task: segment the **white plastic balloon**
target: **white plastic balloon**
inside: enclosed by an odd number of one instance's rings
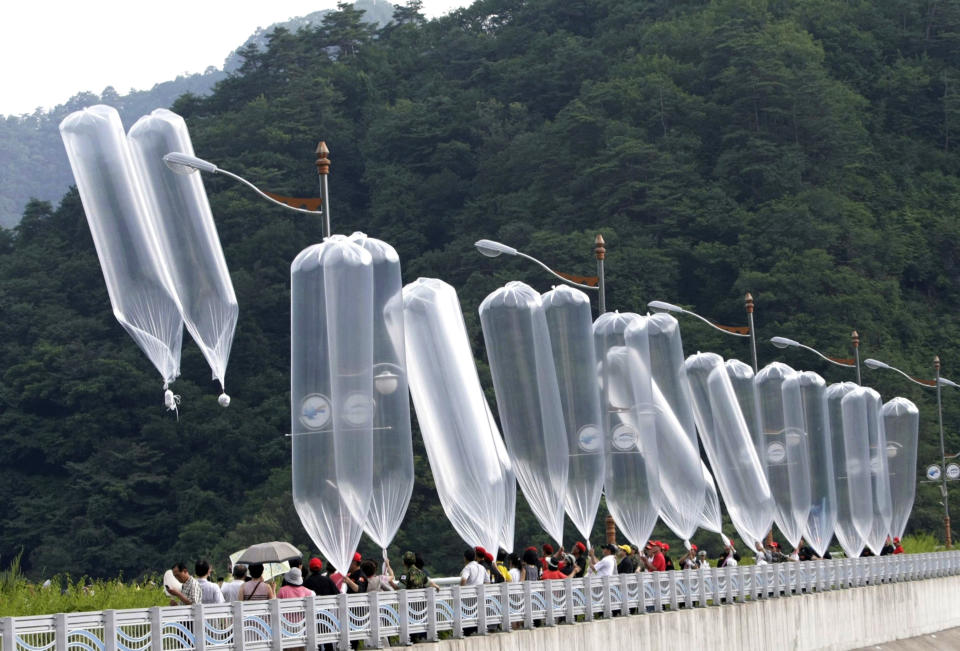
[[[653,381],[654,402],[657,407],[657,443],[661,490],[660,515],[665,524],[685,542],[689,542],[699,523],[705,491],[689,387],[685,371],[681,337],[677,321],[669,315],[661,313],[635,320],[626,330],[625,339],[628,347],[639,341],[640,351],[648,345]]]
[[[915,404],[905,398],[896,397],[883,405],[883,416],[888,449],[887,455],[890,475],[890,489],[892,504],[891,535],[895,537],[903,537],[914,503],[916,488],[916,470],[919,412]]]
[[[798,546],[805,529],[810,509],[810,476],[808,451],[806,437],[802,429],[798,431],[787,427],[785,416],[785,409],[803,409],[799,404],[785,404],[783,392],[783,383],[797,372],[785,364],[774,362],[760,370],[754,379],[759,410],[759,428],[763,433],[767,463],[768,482],[777,507],[775,521],[788,543],[794,547]],[[802,423],[802,412],[799,418]]]
[[[335,235],[318,244],[304,249],[291,265],[291,384],[293,501],[305,529],[320,550],[340,572],[346,572],[358,544],[370,504],[372,486],[373,366],[373,269],[371,255],[341,235]]]
[[[593,341],[591,309],[589,299],[582,291],[563,285],[541,295],[548,327],[560,394],[569,455],[569,464],[565,503],[565,511],[584,539],[588,539],[592,531],[603,487],[604,473],[604,449],[599,386],[596,380],[596,354]]]
[[[756,542],[763,540],[773,521],[775,505],[728,373],[721,356],[711,353],[698,353],[687,358],[685,367],[693,398],[694,413],[702,441],[731,521],[745,542],[752,548]]]
[[[866,476],[860,469],[865,461],[860,461],[860,456],[866,457],[867,449],[865,439],[859,439],[857,446],[848,449],[845,442],[845,436],[842,402],[845,396],[859,388],[857,384],[850,382],[830,384],[826,392],[832,453],[835,472],[835,486],[837,498],[837,518],[834,532],[838,542],[847,557],[859,557],[865,544],[861,531],[868,531],[872,520],[872,504],[871,493]]]
[[[866,538],[866,544],[875,555],[879,555],[891,534],[892,514],[892,504],[887,442],[884,419],[882,411],[883,402],[879,393],[869,388],[864,390],[868,393],[867,426],[870,443],[870,472],[873,495],[873,521],[870,533]]]
[[[564,507],[568,468],[567,438],[548,328],[539,293],[524,283],[512,281],[486,297],[478,308],[504,437],[518,483],[534,515],[544,529],[558,544],[562,544]]]
[[[706,465],[701,460],[702,472],[704,478],[705,492],[704,504],[700,514],[699,526],[715,533],[721,533],[722,527],[722,519],[716,485],[712,475]]]
[[[730,359],[725,362],[725,367],[729,377],[744,419],[748,428],[750,435],[765,477],[767,476],[767,461],[766,448],[762,432],[759,425],[759,408],[756,397],[756,389],[753,381],[755,375],[751,366],[735,359]]]
[[[494,439],[500,437],[492,418],[478,378],[473,355],[456,292],[451,286],[437,279],[420,278],[404,287],[403,292],[408,375],[410,388],[436,488],[446,515],[457,532],[467,544],[493,550],[498,547],[505,519],[507,477]]]
[[[869,520],[860,524],[858,531],[864,542],[874,554],[879,554],[889,532],[892,513],[890,500],[888,468],[886,461],[886,446],[882,426],[882,406],[879,396],[874,390],[860,387],[852,391],[843,398],[841,403],[847,462],[848,481],[852,501],[864,502],[868,500],[871,516]]]
[[[834,532],[837,508],[834,470],[826,401],[826,383],[818,374],[811,372],[799,372],[784,381],[783,386],[785,409],[785,418],[788,440],[793,436],[805,436],[809,457],[810,487],[811,505],[805,528],[804,538],[821,558],[828,548]]]
[[[371,255],[373,270],[373,388],[374,405],[372,441],[372,494],[369,511],[363,529],[382,550],[386,550],[398,530],[407,510],[414,484],[414,472],[408,387],[405,354],[401,268],[399,258],[394,248],[385,242],[355,231],[349,238]]]
[[[77,185],[94,242],[115,316],[161,374],[165,389],[179,374],[183,324],[180,305],[168,271],[158,253],[159,243],[148,214],[149,208],[118,113],[109,106],[97,105],[68,115],[60,124],[60,131]],[[175,408],[173,393],[168,390],[164,399],[168,407]]]
[[[594,339],[600,367],[602,406],[604,412],[605,486],[606,503],[617,525],[630,542],[641,548],[645,545],[658,517],[660,495],[656,427],[656,407],[653,402],[652,380],[649,368],[649,352],[642,354],[642,348],[636,341],[632,347],[625,346],[624,333],[628,325],[641,317],[631,313],[605,313],[594,322]]]
[[[512,552],[514,548],[516,512],[516,500],[517,482],[507,450],[502,438],[499,434],[492,437],[503,475],[504,489],[504,502],[502,519],[499,531],[498,543],[500,548],[508,552]],[[487,412],[490,431],[498,434],[499,429],[486,401],[483,402],[487,407]]]
[[[135,165],[143,181],[148,203],[152,208],[148,213],[158,236],[160,256],[168,269],[181,306],[184,323],[206,359],[216,380],[224,387],[226,370],[238,315],[238,304],[200,174],[195,171],[185,174],[174,173],[163,161],[163,156],[174,151],[194,155],[186,124],[180,116],[166,109],[158,109],[136,121],[128,135]]]

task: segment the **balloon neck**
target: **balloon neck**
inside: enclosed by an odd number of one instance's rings
[[[388,551],[386,548],[382,548],[382,559],[385,561],[389,560]]]
[[[685,539],[683,542],[684,547],[689,551],[691,550],[691,543],[689,539]]]

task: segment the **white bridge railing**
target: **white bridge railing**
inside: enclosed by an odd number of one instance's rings
[[[0,619],[1,651],[279,651],[292,646],[313,651],[324,642],[346,650],[355,639],[364,641],[366,648],[379,647],[382,639],[392,638],[391,643],[410,644],[411,635],[435,642],[443,630],[459,638],[470,628],[481,634],[494,630],[510,632],[514,623],[530,629],[536,621],[546,626],[604,617],[689,608],[902,581],[920,580],[960,574],[960,551],[817,561],[621,575],[601,578],[496,584],[483,586],[403,591],[295,599],[50,615]]]

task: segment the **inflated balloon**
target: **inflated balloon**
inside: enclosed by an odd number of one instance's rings
[[[916,488],[916,466],[919,420],[919,411],[913,402],[899,396],[883,404],[883,417],[888,449],[888,459],[892,505],[891,536],[902,537],[914,503]]]
[[[758,404],[756,398],[756,389],[753,381],[755,375],[752,367],[736,359],[730,359],[725,362],[725,367],[729,377],[744,419],[748,428],[752,441],[765,476],[767,476],[767,465],[766,448],[759,424],[759,417]]]
[[[516,509],[516,500],[517,482],[506,447],[501,436],[497,435],[492,437],[503,475],[504,487],[504,499],[503,514],[499,532],[498,543],[500,548],[508,552],[512,552],[514,548]],[[490,432],[498,433],[499,429],[486,401]]]
[[[694,413],[702,441],[731,521],[745,542],[752,548],[755,543],[763,540],[773,521],[775,507],[771,493],[755,450],[735,392],[722,358],[714,353],[698,353],[687,358],[685,367],[693,398]]]
[[[346,572],[356,549],[369,509],[372,489],[373,399],[373,268],[371,254],[338,234],[303,250],[291,265],[291,382],[293,502],[304,527],[315,544],[339,571]]]
[[[410,388],[436,488],[446,515],[457,532],[467,544],[491,550],[498,548],[505,517],[507,478],[494,438],[500,437],[492,418],[478,378],[473,355],[456,292],[451,286],[437,279],[421,278],[403,288],[407,365]]]
[[[226,370],[238,315],[238,305],[200,173],[177,174],[163,163],[163,156],[174,151],[194,155],[186,124],[180,116],[166,109],[158,109],[142,117],[131,128],[128,135],[134,162],[143,181],[148,203],[152,208],[148,213],[158,235],[159,253],[169,272],[182,309],[184,323],[210,366],[214,378],[224,388]],[[229,397],[224,393],[219,401],[225,406],[229,404]]]
[[[661,492],[659,482],[656,427],[657,410],[653,400],[653,385],[649,367],[649,352],[643,353],[639,341],[629,347],[625,345],[624,333],[628,325],[641,317],[631,313],[605,313],[594,322],[594,339],[600,367],[602,406],[604,411],[605,493],[607,506],[617,525],[630,542],[640,547],[644,546],[657,520]]]
[[[603,487],[604,473],[604,450],[599,385],[596,380],[596,354],[593,341],[591,309],[589,299],[583,292],[564,285],[542,295],[542,301],[549,331],[561,402],[567,441],[569,464],[565,503],[566,512],[584,539],[588,539],[592,531]]]
[[[374,404],[372,441],[372,493],[369,512],[364,523],[364,530],[383,551],[392,541],[405,515],[413,489],[414,473],[409,398],[405,354],[401,268],[399,258],[393,246],[358,232],[350,235],[350,240],[371,254],[373,269],[373,390]]]
[[[712,475],[706,465],[701,460],[702,471],[705,487],[705,496],[703,508],[700,513],[699,527],[721,534],[722,524],[722,519],[716,485]]]
[[[891,534],[892,514],[892,504],[888,458],[888,450],[883,413],[882,414],[883,403],[880,394],[874,390],[867,388],[867,426],[867,432],[870,443],[870,474],[873,493],[873,520],[869,535],[866,536],[866,544],[875,555],[879,555]]]
[[[654,402],[657,407],[657,443],[661,489],[660,514],[665,524],[683,540],[688,542],[698,526],[705,493],[695,422],[691,405],[690,391],[686,375],[679,326],[676,320],[668,314],[663,313],[640,318],[629,325],[625,333],[625,340],[629,347],[637,341],[641,352],[648,345],[653,381]]]
[[[562,544],[564,507],[568,469],[568,453],[567,438],[548,327],[539,293],[524,283],[512,281],[486,297],[478,308],[504,437],[518,483],[533,513],[544,529],[558,544]]]
[[[176,399],[167,387],[179,374],[183,327],[182,310],[169,273],[158,252],[159,242],[148,213],[149,208],[118,113],[111,107],[98,105],[70,114],[60,124],[60,131],[77,185],[97,252],[115,317],[159,371],[164,382],[165,404],[172,409],[176,409]]]
[[[854,447],[847,448],[842,405],[843,398],[859,388],[857,384],[849,382],[831,384],[827,389],[826,394],[837,500],[837,515],[834,534],[847,557],[859,557],[865,545],[863,531],[868,531],[872,522],[872,498],[868,478],[861,470],[866,462],[867,448],[865,438],[856,439]]]
[[[803,536],[810,510],[810,478],[809,459],[806,436],[803,430],[787,428],[785,413],[787,409],[803,409],[798,403],[784,403],[783,383],[797,372],[785,364],[774,362],[761,369],[754,379],[759,409],[759,426],[764,438],[768,481],[776,506],[775,522],[789,544],[796,547]],[[802,412],[795,420],[802,421]]]
[[[808,453],[810,477],[810,493],[811,505],[805,528],[804,538],[821,558],[828,548],[833,535],[836,521],[837,506],[833,460],[827,411],[826,384],[822,377],[812,372],[798,372],[785,380],[783,384],[784,404],[784,416],[789,442],[793,436],[805,436]]]

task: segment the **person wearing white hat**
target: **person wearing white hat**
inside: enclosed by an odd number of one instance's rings
[[[283,586],[277,591],[277,598],[283,599],[290,598],[300,598],[315,595],[314,591],[304,587],[302,573],[300,567],[294,567],[284,574],[283,579]]]

